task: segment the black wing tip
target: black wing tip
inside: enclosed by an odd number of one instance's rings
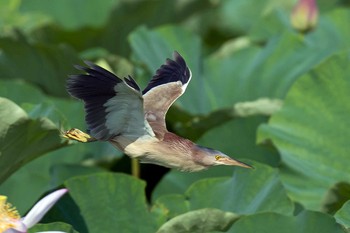
[[[74,74],[68,75],[68,79],[66,81],[66,89],[69,94],[74,97],[85,101],[89,101],[93,96],[97,96],[106,95],[112,96],[115,94],[113,89],[116,84],[123,81],[116,76],[112,73],[105,69],[93,63],[94,62],[83,60],[86,66],[77,64],[78,65],[73,65],[77,70],[82,71],[80,74]]]
[[[125,83],[134,89],[140,92],[141,90],[136,81],[129,75],[127,75],[129,76],[124,78]]]
[[[187,64],[186,63],[185,59],[176,51],[175,52],[174,50],[173,55],[175,62],[181,66],[183,70],[183,79],[181,79],[182,84],[187,84],[189,81],[192,75],[190,70]]]
[[[180,81],[183,85],[187,84],[189,82],[191,75],[190,69],[188,67],[183,57],[175,50],[173,53],[173,59],[167,58],[164,64],[160,66],[160,67],[147,86],[143,91],[143,94],[147,93],[148,91],[157,86],[168,83]]]
[[[174,61],[184,67],[186,67],[186,68],[188,71],[189,73],[189,69],[184,58],[175,50],[173,53],[173,55]]]
[[[185,60],[184,59],[180,54],[180,53],[175,50],[173,52],[173,59],[177,62],[179,62],[180,61],[185,63],[186,64]]]

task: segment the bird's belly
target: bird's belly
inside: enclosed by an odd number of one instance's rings
[[[128,137],[119,136],[121,137],[117,137],[110,141],[112,145],[116,147],[123,152],[132,158],[136,158],[140,159],[142,157],[146,156],[147,152],[149,149],[150,145],[154,144],[153,143],[158,141],[159,140],[155,138],[150,136],[143,136],[139,138],[134,139],[126,138]]]
[[[184,151],[179,151],[175,150],[166,146],[156,138],[147,136],[139,138],[135,140],[131,140],[127,138],[123,137],[119,137],[110,142],[116,147],[132,158],[139,159],[141,163],[148,163],[155,164],[166,167],[176,169],[182,171],[186,171],[190,172],[203,170],[207,168],[207,167],[201,164],[194,162],[190,154],[184,153]]]

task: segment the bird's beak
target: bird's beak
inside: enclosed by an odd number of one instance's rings
[[[246,168],[253,168],[252,166],[245,163],[228,157],[229,158],[224,157],[222,159],[221,157],[218,161],[220,164],[232,166],[238,166]]]

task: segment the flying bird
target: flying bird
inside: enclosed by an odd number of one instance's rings
[[[74,128],[65,132],[64,137],[82,142],[98,141],[107,141],[130,157],[135,158],[144,163],[150,163],[189,172],[200,171],[216,165],[227,165],[251,168],[251,166],[235,159],[219,151],[198,145],[167,130],[165,119],[168,109],[185,91],[191,79],[192,74],[185,61],[181,55],[175,51],[173,55],[173,60],[169,59],[157,70],[143,92],[131,76],[121,79],[112,73],[90,62],[85,62],[87,66],[74,66],[85,74],[71,75],[67,81],[67,90],[70,95],[83,101],[86,114],[85,118],[88,129],[88,134]]]

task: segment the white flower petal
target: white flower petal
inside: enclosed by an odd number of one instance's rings
[[[40,221],[42,218],[47,212],[61,197],[63,195],[69,190],[66,189],[60,189],[46,196],[37,203],[35,205],[29,212],[22,220],[22,221],[28,229],[29,228],[30,228]]]

